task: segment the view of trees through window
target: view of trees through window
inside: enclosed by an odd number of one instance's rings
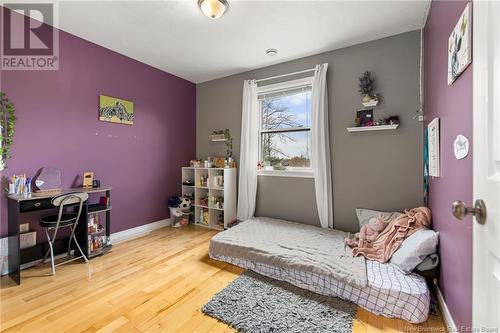
[[[261,100],[262,115],[261,132],[261,158],[266,166],[272,166],[274,170],[289,170],[310,168],[310,139],[311,105],[311,91],[308,90],[280,96],[275,96]]]

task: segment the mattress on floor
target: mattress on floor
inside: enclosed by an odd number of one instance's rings
[[[234,257],[252,262],[264,263],[273,267],[290,268],[332,276],[336,279],[360,287],[364,287],[368,284],[364,257],[354,257],[350,248],[345,245],[346,233],[338,230],[323,228],[281,220],[263,217],[255,217],[214,236],[210,242],[210,251],[219,255]]]
[[[383,264],[370,260],[366,260],[366,267],[368,283],[365,287],[359,287],[337,280],[333,276],[299,269],[278,267],[269,264],[252,261],[235,256],[219,253],[211,247],[209,254],[211,258],[239,266],[278,280],[286,281],[297,286],[323,295],[334,296],[350,301],[367,310],[376,314],[391,318],[399,318],[412,323],[421,323],[427,320],[430,301],[430,292],[423,277],[416,274],[406,275],[389,264]]]

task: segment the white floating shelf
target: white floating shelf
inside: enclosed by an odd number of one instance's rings
[[[209,137],[210,141],[215,142],[224,142],[228,141],[226,134],[210,134]]]
[[[394,130],[398,128],[399,124],[396,124],[392,125],[382,125],[376,126],[356,127],[349,127],[345,129],[349,132],[356,132],[371,131],[390,130]]]

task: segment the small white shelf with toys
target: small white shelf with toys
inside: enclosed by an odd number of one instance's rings
[[[182,195],[192,198],[194,209],[194,224],[200,226],[218,230],[222,230],[228,228],[232,223],[236,221],[236,168],[214,168],[192,167],[182,167]]]
[[[362,126],[354,127],[348,127],[346,128],[348,132],[355,132],[372,131],[389,130],[393,130],[397,129],[399,125],[397,124],[393,124],[389,125],[384,125],[368,126],[360,127]]]

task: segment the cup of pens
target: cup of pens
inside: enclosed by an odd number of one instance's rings
[[[9,195],[22,195],[27,196],[31,195],[32,191],[31,184],[31,178],[26,176],[26,174],[22,174],[24,175],[14,175],[12,176],[8,185]]]

